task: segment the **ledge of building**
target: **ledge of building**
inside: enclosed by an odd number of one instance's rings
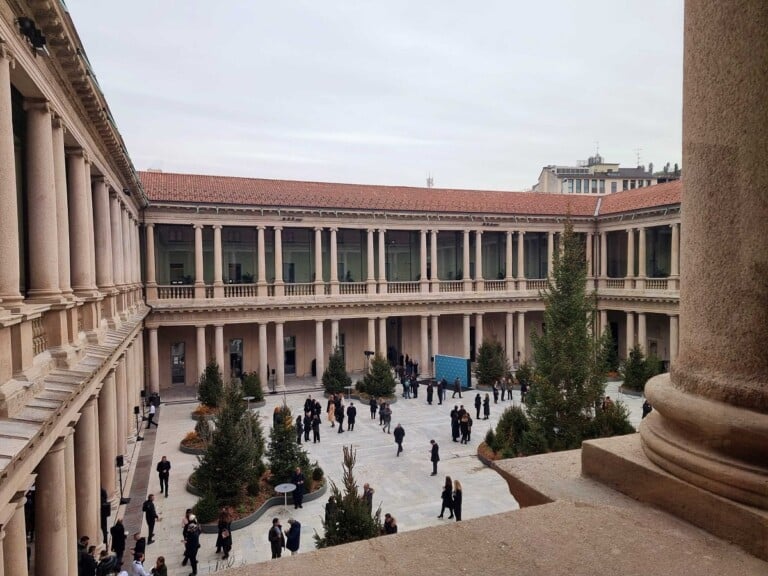
[[[311,572],[315,576],[333,576],[361,571],[361,565],[372,576],[471,574],[496,575],[522,574],[536,576],[653,575],[688,574],[720,576],[768,575],[768,564],[730,543],[656,508],[630,498],[581,474],[582,450],[573,451],[495,462],[494,466],[506,479],[513,494],[529,506],[519,510],[350,544],[231,570],[232,576],[258,575],[264,576]],[[639,436],[633,435],[624,442],[639,442]]]

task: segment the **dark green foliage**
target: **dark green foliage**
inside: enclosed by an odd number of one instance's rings
[[[388,361],[377,353],[371,361],[371,366],[369,371],[364,378],[362,387],[362,391],[371,396],[378,397],[390,397],[394,395],[396,383],[388,362]]]
[[[591,438],[604,437],[634,433],[635,429],[629,422],[629,417],[628,410],[624,404],[619,402],[614,402],[607,406],[603,409],[599,409],[595,417],[590,423],[590,429],[588,435]]]
[[[511,457],[523,455],[522,442],[523,435],[530,429],[531,425],[525,412],[520,406],[513,406],[504,410],[500,418],[495,431],[496,451],[501,452],[506,457]]]
[[[296,433],[290,408],[283,404],[280,411],[281,417],[277,418],[270,432],[270,438],[267,453],[267,457],[271,474],[270,483],[274,485],[289,482],[294,471],[297,466],[301,467],[306,477],[311,473],[309,459],[307,453],[296,441]]]
[[[204,405],[213,408],[218,407],[224,393],[224,388],[222,375],[218,365],[215,360],[211,360],[206,367],[198,382],[198,400]]]
[[[515,376],[519,384],[526,384],[530,386],[533,380],[533,369],[529,363],[525,362],[521,362],[518,368],[515,373]]]
[[[657,357],[653,356],[646,358],[640,346],[636,344],[630,351],[628,358],[624,361],[621,367],[621,373],[626,387],[637,391],[643,391],[645,385],[648,380],[661,372],[661,362]]]
[[[583,439],[595,437],[595,426],[592,421],[604,394],[606,375],[606,361],[600,353],[599,339],[592,336],[591,327],[596,309],[596,294],[586,294],[586,264],[583,243],[573,230],[573,225],[569,217],[565,223],[562,239],[562,249],[555,252],[553,275],[542,295],[545,304],[544,319],[547,329],[543,335],[533,334],[532,339],[536,369],[535,378],[526,398],[527,413],[530,423],[525,446],[520,446],[518,451],[527,454],[529,449],[546,449],[554,451],[579,448]]]
[[[195,426],[195,432],[200,440],[207,446],[212,438],[213,432],[211,425],[207,418],[203,417],[198,420]]]
[[[316,461],[313,463],[312,478],[313,482],[319,482],[323,480],[324,474],[323,470]]]
[[[215,427],[211,440],[200,460],[195,476],[198,488],[215,498],[219,505],[228,504],[237,504],[244,496],[249,486],[258,485],[259,480],[265,469],[262,460],[264,449],[264,441],[260,423],[255,415],[247,411],[240,386],[234,383],[225,390],[218,415],[214,418]]]
[[[495,452],[498,451],[499,446],[497,444],[496,435],[494,429],[490,428],[487,432],[485,437],[484,442],[489,448]]]
[[[597,360],[597,368],[604,373],[617,372],[619,365],[618,353],[616,343],[613,339],[609,325],[607,326],[598,341],[596,346]]]
[[[351,385],[351,379],[348,375],[346,369],[343,354],[339,348],[335,347],[329,358],[328,365],[322,376],[322,380],[325,391],[329,394],[345,393],[346,387]]]
[[[196,515],[199,522],[204,523],[212,522],[216,519],[220,509],[214,494],[210,493],[206,493],[203,497],[200,498],[193,508],[193,513]]]
[[[491,386],[506,375],[509,370],[509,365],[503,346],[497,341],[491,341],[485,340],[478,349],[477,358],[477,366],[475,372],[478,384],[487,386]]]
[[[329,518],[322,521],[324,532],[322,537],[316,532],[314,536],[318,548],[327,547],[376,537],[380,535],[382,528],[380,507],[375,510],[373,514],[369,513],[367,504],[360,493],[353,474],[353,470],[356,460],[356,451],[351,447],[343,446],[343,453],[343,493],[335,483],[331,481],[331,495],[336,503],[336,512]]]
[[[252,401],[257,402],[264,400],[264,393],[261,384],[260,378],[257,372],[254,371],[250,372],[244,372],[241,377],[243,393],[244,397],[250,396],[254,397]]]

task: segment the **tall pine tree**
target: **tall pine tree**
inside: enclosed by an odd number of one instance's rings
[[[280,408],[279,414],[274,419],[272,430],[271,428],[267,457],[271,474],[270,481],[273,485],[289,482],[296,467],[300,466],[305,475],[311,474],[309,458],[306,451],[297,443],[294,423],[290,409],[284,403]]]
[[[348,376],[345,365],[344,357],[340,349],[337,345],[329,357],[328,365],[322,376],[322,380],[325,391],[329,394],[334,394],[343,393],[349,385],[351,387],[351,378]]]
[[[371,366],[369,371],[365,376],[363,382],[363,388],[365,392],[371,396],[378,397],[389,397],[394,395],[396,383],[389,364],[383,356],[376,354],[371,361]]]
[[[491,386],[503,377],[509,372],[509,363],[502,345],[496,340],[491,341],[485,340],[478,349],[477,360],[476,375],[478,384],[487,386]]]
[[[526,399],[529,416],[533,426],[542,437],[543,443],[549,450],[560,450],[580,447],[582,440],[595,435],[594,417],[604,393],[606,378],[606,364],[599,351],[598,339],[594,338],[591,329],[596,308],[596,295],[586,293],[586,262],[582,242],[574,232],[570,217],[565,221],[561,250],[555,254],[553,273],[542,296],[545,305],[544,318],[546,329],[542,335],[532,334],[536,377]]]

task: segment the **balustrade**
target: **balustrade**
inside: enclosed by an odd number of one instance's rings
[[[645,280],[645,286],[646,290],[668,290],[668,279],[654,279],[650,278]]]
[[[248,284],[224,284],[224,294],[226,298],[253,298],[257,297],[257,285],[250,283]]]
[[[485,280],[484,287],[485,291],[494,291],[492,292],[505,291],[506,289],[506,280]]]
[[[311,296],[315,294],[314,283],[290,283],[285,285],[285,295],[293,297],[298,296]]]
[[[615,279],[609,278],[606,282],[606,287],[610,289],[625,289],[625,279]]]
[[[393,294],[397,294],[416,293],[420,292],[420,283],[417,281],[410,282],[388,282],[387,288],[388,293]]]
[[[530,290],[545,290],[548,286],[548,279],[529,279],[526,281],[527,289]]]
[[[47,337],[42,316],[32,319],[32,335],[33,355],[37,355],[43,352],[47,349]]]
[[[367,290],[367,284],[364,282],[344,282],[339,284],[339,290],[340,294],[345,295],[362,295],[366,294]]]
[[[159,285],[157,288],[158,299],[190,299],[194,298],[194,287],[189,285]]]
[[[440,281],[439,284],[440,288],[440,292],[463,292],[463,281]]]

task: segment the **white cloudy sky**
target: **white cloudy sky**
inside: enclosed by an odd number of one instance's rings
[[[278,0],[67,0],[67,5],[136,166],[174,171],[272,178],[423,186],[430,171],[439,187],[521,190],[532,186],[544,164],[571,164],[593,153],[597,144],[605,159],[635,166],[638,147],[643,164],[681,161],[682,0],[474,0]]]

